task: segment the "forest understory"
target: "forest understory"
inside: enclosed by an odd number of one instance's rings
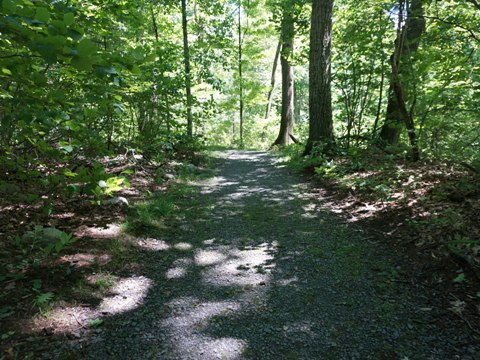
[[[29,355],[23,351],[19,356],[17,346],[40,342],[43,338],[56,334],[62,334],[72,339],[79,337],[79,331],[101,325],[102,321],[83,324],[74,317],[67,319],[51,317],[52,309],[73,306],[85,307],[97,305],[122,274],[130,272],[142,266],[137,247],[139,240],[131,234],[161,222],[177,210],[178,191],[169,191],[170,183],[175,179],[201,176],[202,172],[210,173],[199,164],[207,158],[188,151],[163,158],[162,162],[147,160],[142,156],[120,153],[116,156],[107,156],[97,159],[77,160],[73,163],[61,163],[54,161],[47,165],[30,169],[38,180],[34,182],[24,174],[6,173],[0,181],[0,220],[1,228],[0,261],[1,267],[0,280],[2,291],[0,299],[0,320],[2,324],[2,358],[16,358]],[[65,169],[77,169],[85,172],[86,179],[71,177],[52,188],[51,182],[42,180],[57,175],[64,179]],[[146,207],[152,197],[159,199],[158,208],[151,209]],[[119,180],[106,184],[101,190],[97,184],[109,178]]]

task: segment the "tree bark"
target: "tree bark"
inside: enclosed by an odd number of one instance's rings
[[[399,76],[399,72],[394,60],[392,60],[393,90],[394,96],[395,96],[398,108],[398,116],[401,121],[406,125],[411,146],[412,153],[411,156],[413,161],[419,161],[420,155],[412,115],[408,112],[405,101],[405,97],[402,86]]]
[[[394,145],[398,143],[401,131],[404,125],[407,127],[414,158],[418,155],[418,149],[412,115],[406,109],[406,100],[405,93],[401,79],[402,72],[409,70],[405,67],[412,61],[412,54],[417,51],[420,43],[420,39],[425,30],[425,23],[422,0],[411,0],[411,5],[407,11],[407,17],[405,25],[401,26],[402,20],[402,15],[399,16],[399,25],[395,42],[396,46],[394,52],[390,57],[390,61],[392,72],[392,76],[388,92],[388,101],[385,121],[383,125],[379,136],[381,145]],[[400,11],[402,14],[403,0],[400,5]]]
[[[187,17],[186,12],[186,0],[181,0],[182,16],[183,43],[184,62],[185,72],[185,83],[187,106],[187,135],[192,138],[193,134],[193,118],[192,114],[193,98],[191,92],[191,76],[190,57],[188,39]]]
[[[239,110],[240,130],[239,128],[240,134],[240,148],[243,148],[244,144],[243,137],[243,111],[244,107],[243,92],[243,84],[242,61],[242,36],[241,15],[241,11],[242,5],[241,0],[239,1],[238,16],[238,60],[239,82]]]
[[[153,5],[151,5],[150,11],[151,9],[152,25],[156,41],[157,44],[159,42],[158,25],[157,27],[156,17],[154,12]]]
[[[309,135],[304,153],[304,155],[310,154],[315,143],[320,142],[324,142],[326,147],[324,150],[328,151],[334,142],[331,89],[331,53],[332,31],[333,4],[335,0],[313,0],[312,9],[310,38],[309,73]]]
[[[278,64],[278,60],[280,55],[280,51],[282,47],[282,40],[280,39],[278,43],[275,55],[272,69],[271,82],[271,86],[268,95],[268,99],[267,106],[265,114],[265,120],[266,118],[267,120],[270,115],[273,97],[273,92],[275,88],[276,80],[276,73]]]
[[[294,78],[293,67],[291,64],[291,58],[293,53],[294,35],[294,24],[293,19],[288,10],[284,10],[281,29],[282,50],[281,55],[282,81],[282,93],[281,120],[279,134],[273,145],[288,145],[291,141],[290,135],[293,135],[294,116]]]
[[[378,125],[380,117],[382,101],[383,101],[383,90],[384,84],[385,72],[382,64],[382,70],[380,86],[379,92],[379,96],[377,106],[376,115],[373,127],[372,135],[372,139],[377,137]]]

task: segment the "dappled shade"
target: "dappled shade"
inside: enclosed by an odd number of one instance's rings
[[[113,354],[120,357],[147,352],[161,359],[235,359],[322,358],[330,356],[341,358],[372,356],[411,356],[415,354],[436,354],[440,357],[453,351],[446,342],[438,347],[438,336],[453,337],[456,330],[438,329],[432,324],[426,301],[412,293],[401,293],[392,280],[396,271],[388,256],[380,255],[376,246],[363,240],[363,232],[343,224],[332,214],[322,209],[322,204],[305,191],[307,186],[276,165],[277,159],[265,153],[228,151],[217,177],[192,183],[199,191],[195,198],[190,198],[182,216],[170,219],[161,229],[161,237],[145,237],[138,239],[137,247],[145,254],[143,275],[118,279],[91,314],[107,319],[104,329],[81,352],[100,359]],[[87,320],[86,315],[78,318],[82,322]]]

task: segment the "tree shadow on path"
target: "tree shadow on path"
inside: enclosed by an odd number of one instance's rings
[[[398,271],[385,250],[366,241],[361,229],[346,226],[308,195],[308,185],[276,163],[275,157],[264,152],[228,151],[217,176],[198,183],[199,193],[194,199],[181,199],[182,214],[163,233],[165,245],[161,250],[146,252],[143,275],[150,280],[150,287],[145,297],[136,308],[110,317],[101,333],[92,335],[67,352],[62,350],[64,357],[103,359],[338,359],[452,358],[454,354],[473,359],[475,350],[471,336],[465,329],[442,328],[421,294],[407,293],[397,286]]]

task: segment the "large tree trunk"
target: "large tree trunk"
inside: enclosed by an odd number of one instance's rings
[[[401,80],[402,73],[408,71],[412,59],[412,55],[416,52],[419,46],[421,36],[425,30],[425,21],[423,14],[422,0],[411,0],[410,6],[407,10],[407,18],[404,25],[401,27],[404,2],[401,0],[400,5],[399,25],[395,42],[395,48],[394,52],[391,56],[390,61],[392,72],[392,76],[388,94],[388,102],[385,120],[380,133],[380,141],[382,145],[394,145],[398,143],[402,127],[406,126],[408,131],[414,159],[418,158],[418,148],[412,115],[407,109],[406,102],[406,97]]]
[[[268,119],[270,114],[273,98],[273,93],[275,88],[276,80],[275,82],[276,77],[276,73],[278,64],[278,60],[280,55],[280,51],[282,47],[282,40],[280,39],[278,43],[276,51],[272,68],[271,81],[271,86],[268,95],[268,100],[265,115],[265,119]]]
[[[406,125],[411,146],[412,153],[411,156],[413,161],[418,161],[420,157],[416,134],[413,121],[412,114],[408,112],[405,101],[405,97],[399,76],[398,69],[394,61],[392,61],[393,87],[393,91],[397,101],[399,114],[399,117]]]
[[[192,138],[193,134],[193,118],[192,114],[193,98],[191,92],[191,78],[190,55],[189,50],[188,39],[186,7],[186,0],[181,0],[182,16],[183,43],[184,56],[185,78],[185,83],[187,106],[187,135]]]
[[[292,58],[294,38],[294,23],[290,13],[286,10],[284,10],[281,29],[282,49],[281,56],[282,78],[282,93],[281,120],[279,134],[273,145],[287,145],[292,141],[290,135],[293,135],[293,128],[294,120],[293,116],[294,102],[294,78],[293,67],[290,62]]]
[[[309,88],[309,135],[304,153],[305,155],[311,153],[313,147],[316,142],[324,142],[327,148],[325,150],[332,145],[334,140],[333,131],[332,101],[331,96],[331,51],[332,29],[333,6],[334,0],[313,0],[312,9],[310,40]]]
[[[391,83],[388,90],[388,100],[384,123],[379,134],[380,142],[383,146],[397,144],[399,140],[400,135],[403,125],[399,110],[399,106],[397,102],[397,99],[393,90],[393,83]]]

